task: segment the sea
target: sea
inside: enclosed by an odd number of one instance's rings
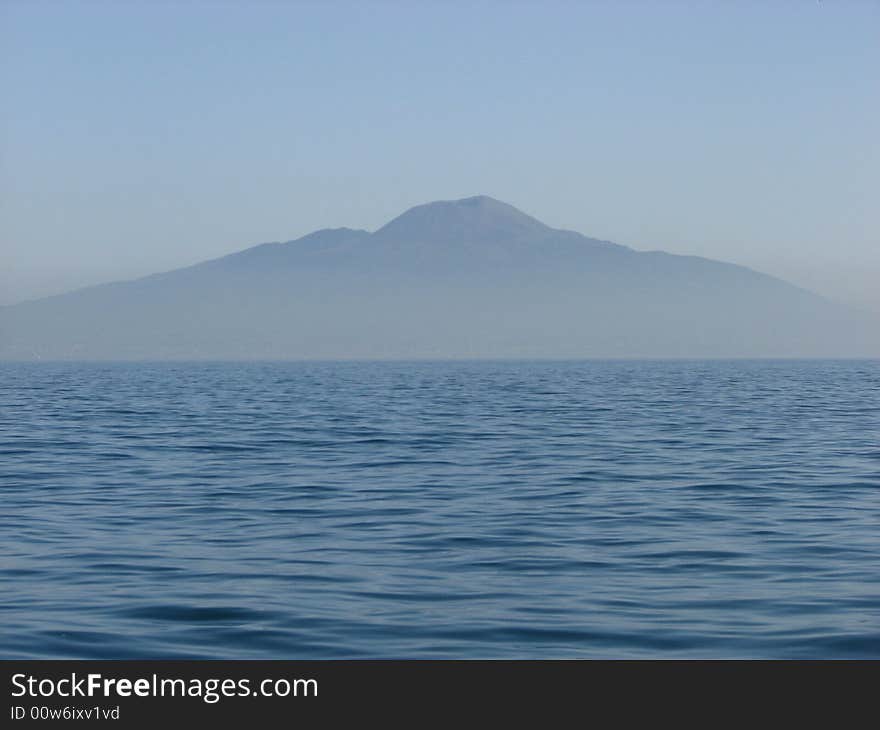
[[[565,658],[880,658],[880,362],[876,361],[581,361],[0,363],[0,657],[108,659]]]

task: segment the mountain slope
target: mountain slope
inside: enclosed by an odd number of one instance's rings
[[[865,356],[880,355],[877,323],[785,282],[740,266],[700,258],[639,251],[550,227],[504,203],[482,196],[415,206],[373,233],[343,228],[323,230],[286,243],[264,244],[196,265],[131,281],[104,285],[0,309],[0,357],[8,359],[55,358],[100,359],[178,358],[643,357]]]

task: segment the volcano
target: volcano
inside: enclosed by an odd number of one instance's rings
[[[320,230],[293,241],[263,244],[196,265],[128,281],[107,284],[0,308],[0,359],[253,359],[737,357],[848,357],[880,355],[880,328],[874,319],[781,280],[741,266],[697,257],[638,250],[548,226],[511,206],[486,196],[417,205],[374,232],[344,228]]]

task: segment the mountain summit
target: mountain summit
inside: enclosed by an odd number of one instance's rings
[[[376,232],[379,237],[404,240],[409,239],[445,242],[464,239],[473,241],[522,239],[531,236],[544,235],[553,229],[511,206],[487,196],[476,196],[452,201],[439,201],[413,207],[391,221]]]
[[[218,259],[132,281],[108,284],[0,309],[0,357],[7,359],[68,358],[84,359],[518,357],[665,357],[880,356],[877,323],[778,279],[738,266],[701,258],[639,251],[549,226],[507,204],[483,195],[451,201],[440,201],[413,207],[374,232],[344,228],[320,230],[294,241],[258,245]]]

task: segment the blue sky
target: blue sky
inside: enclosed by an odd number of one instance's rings
[[[697,254],[750,265],[844,300],[880,309],[880,140],[880,2],[667,2],[52,2],[0,0],[0,256],[0,303],[188,264],[264,241],[289,240],[321,227],[376,228],[412,204],[486,193],[552,224],[640,248]]]

